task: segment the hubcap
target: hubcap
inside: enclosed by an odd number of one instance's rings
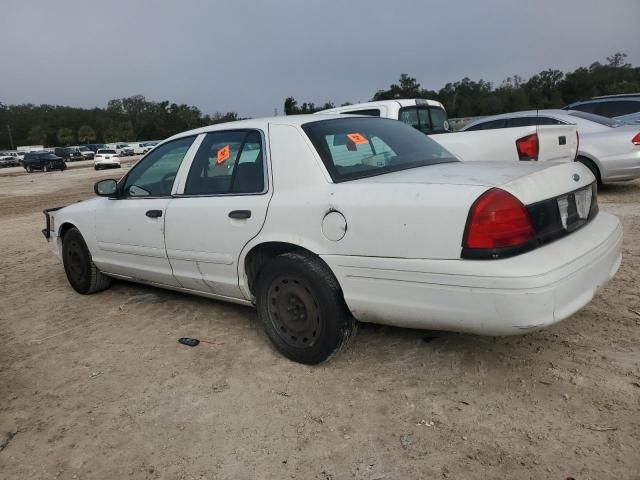
[[[66,257],[68,270],[70,276],[77,284],[84,282],[86,275],[86,260],[84,256],[84,252],[82,248],[76,241],[72,241],[69,246]]]
[[[304,348],[312,346],[319,336],[323,325],[321,319],[317,301],[309,288],[303,280],[292,276],[284,276],[276,279],[271,285],[268,291],[268,309],[269,317],[275,330],[282,340],[293,347]]]

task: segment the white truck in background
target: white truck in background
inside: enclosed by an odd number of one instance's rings
[[[334,108],[317,112],[317,114],[342,114],[365,115],[399,120],[425,133],[463,161],[511,160],[516,161],[574,161],[578,151],[579,136],[575,125],[550,125],[541,120],[541,125],[529,126],[519,126],[494,130],[484,130],[468,132],[451,132],[446,111],[440,102],[423,99],[400,99],[369,102]]]

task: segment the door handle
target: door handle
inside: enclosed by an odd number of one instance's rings
[[[237,219],[247,219],[251,217],[251,211],[249,210],[233,210],[235,211],[231,211],[228,215],[230,218]]]
[[[149,210],[144,214],[148,217],[153,218],[158,218],[162,216],[162,210]]]

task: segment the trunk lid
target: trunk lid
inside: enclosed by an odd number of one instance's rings
[[[578,149],[578,140],[576,127],[572,125],[546,125],[537,127],[537,132],[539,144],[539,161],[567,161],[571,162],[575,159]]]
[[[579,162],[451,162],[410,169],[353,181],[353,183],[378,184],[435,184],[480,186],[489,188],[498,187],[508,191],[526,205],[567,193],[593,183],[595,179],[587,167]]]

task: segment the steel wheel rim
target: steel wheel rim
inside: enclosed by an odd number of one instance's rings
[[[267,292],[268,310],[269,318],[276,334],[288,345],[299,348],[308,348],[315,344],[321,333],[323,325],[317,300],[304,280],[298,277],[286,275],[276,278],[271,284]]]
[[[78,284],[83,283],[86,278],[87,269],[86,260],[82,246],[76,241],[72,239],[66,252],[67,268],[70,277]]]

